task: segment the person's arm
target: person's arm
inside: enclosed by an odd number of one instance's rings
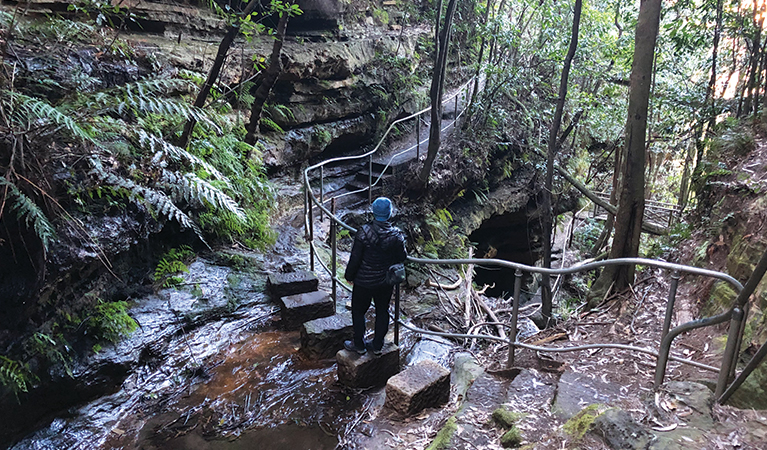
[[[395,260],[398,262],[404,262],[407,258],[407,250],[406,250],[404,234],[400,231],[398,234],[398,242],[395,248]]]
[[[361,239],[362,230],[355,236],[355,238],[349,260],[344,276],[345,280],[352,282],[355,278],[361,264],[365,246]]]

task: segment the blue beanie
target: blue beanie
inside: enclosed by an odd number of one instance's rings
[[[375,220],[384,222],[388,220],[392,215],[392,204],[391,200],[385,197],[378,197],[372,204],[372,210]]]

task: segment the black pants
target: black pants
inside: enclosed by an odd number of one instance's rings
[[[382,348],[385,336],[388,331],[389,320],[388,307],[392,296],[393,286],[384,285],[372,288],[364,287],[354,284],[352,294],[352,313],[354,337],[354,343],[357,348],[364,348],[364,337],[366,326],[365,315],[373,299],[375,307],[375,332],[373,342],[373,348],[378,349]]]

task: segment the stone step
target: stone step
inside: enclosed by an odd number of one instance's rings
[[[267,278],[267,290],[276,298],[309,292],[316,291],[318,287],[318,280],[315,274],[306,270],[297,270],[293,272],[269,274]]]
[[[335,304],[329,294],[323,291],[314,291],[282,297],[280,301],[282,325],[287,329],[296,329],[306,322],[316,319],[334,315],[336,311]]]
[[[343,349],[336,354],[338,379],[341,384],[354,388],[365,388],[385,385],[388,379],[399,372],[399,347],[392,343],[384,344],[381,356],[376,356],[370,351],[363,355]]]
[[[355,174],[354,180],[357,182],[364,183],[365,187],[369,181],[370,172],[367,169],[363,169]],[[391,176],[387,173],[382,175],[381,172],[374,169],[372,175],[372,181],[375,182],[379,176],[382,176],[382,181]]]
[[[406,415],[415,414],[426,408],[438,406],[448,402],[450,394],[450,371],[433,360],[424,360],[411,366],[389,379],[386,385],[386,397],[385,406]]]
[[[367,197],[367,193],[368,185],[367,181],[362,182],[355,180],[351,180],[345,184],[344,188],[350,191],[356,191],[361,190],[361,192],[358,192],[357,195],[362,195]],[[379,184],[375,186],[374,185],[372,190],[374,199],[382,190],[379,182]]]
[[[339,350],[343,349],[343,342],[353,335],[352,318],[350,312],[338,312],[331,316],[316,319],[303,323],[300,332],[301,351],[310,358],[315,359],[325,359],[332,358]]]

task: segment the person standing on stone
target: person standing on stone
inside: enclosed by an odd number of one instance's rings
[[[394,287],[386,282],[386,275],[391,265],[404,262],[407,258],[404,233],[389,222],[393,214],[393,205],[390,199],[380,196],[372,204],[373,221],[361,227],[356,235],[345,274],[346,280],[353,283],[352,300],[351,299],[354,337],[352,341],[344,341],[344,349],[365,355],[367,347],[371,347],[374,354],[381,355],[384,343],[384,338],[388,331],[389,319],[388,308]],[[375,306],[375,330],[373,342],[365,344],[364,337],[366,327],[365,316],[372,300]]]

